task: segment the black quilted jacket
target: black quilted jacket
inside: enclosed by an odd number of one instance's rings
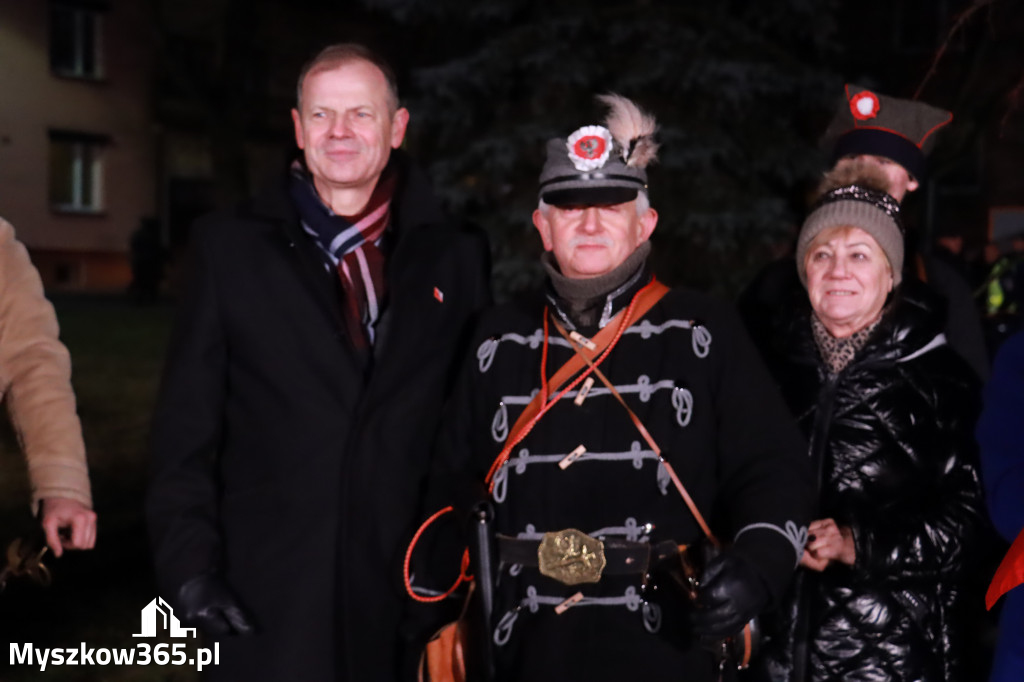
[[[984,518],[972,431],[979,405],[979,388],[969,367],[943,341],[941,307],[923,287],[908,284],[889,307],[872,338],[843,371],[831,378],[823,368],[811,334],[807,302],[780,327],[768,358],[790,407],[807,435],[820,486],[820,518],[830,518],[854,531],[857,561],[852,568],[837,563],[819,574],[802,568],[784,603],[767,625],[774,635],[762,660],[761,674],[772,680],[870,680],[935,682],[957,680],[960,637],[957,632],[958,585]]]

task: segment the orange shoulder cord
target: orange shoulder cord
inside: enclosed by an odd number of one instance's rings
[[[712,532],[699,510],[671,465],[662,455],[661,450],[643,423],[629,406],[616,388],[588,357],[583,355],[581,347],[570,336],[560,324],[555,320],[556,328],[574,350],[590,367],[610,392],[626,410],[639,432],[659,458],[660,463],[668,474],[690,511],[710,542],[717,548],[721,548],[722,544]],[[741,632],[743,639],[743,660],[738,664],[740,669],[748,669],[753,651],[753,637],[751,625],[747,622]],[[680,551],[685,552],[686,545],[680,545]],[[1020,549],[1024,552],[1024,541]],[[1019,539],[1024,538],[1023,531]],[[1018,583],[1024,581],[1023,577]]]
[[[632,322],[632,316],[639,300],[648,292],[656,294],[648,299],[643,309],[644,313],[668,288],[653,278],[633,298],[628,306],[623,312],[614,336],[601,354],[593,361],[587,360],[590,367],[570,383],[553,398],[548,400],[549,383],[546,370],[548,349],[548,323],[549,311],[545,306],[543,324],[544,339],[541,362],[541,391],[539,396],[544,403],[537,413],[521,428],[509,436],[504,447],[490,467],[485,479],[489,493],[493,491],[494,477],[501,466],[508,461],[511,450],[522,441],[544,414],[571,390],[592,373],[605,360]],[[412,552],[421,535],[431,523],[441,516],[452,511],[454,507],[448,506],[434,513],[420,526],[408,546],[403,563],[403,575],[406,592],[415,601],[426,603],[440,602],[455,592],[461,583],[471,581],[473,576],[466,574],[470,561],[468,549],[464,550],[459,575],[453,585],[443,594],[428,597],[416,594],[411,586],[410,565]]]
[[[662,455],[662,451],[644,424],[626,402],[620,393],[604,374],[596,366],[593,362],[582,353],[582,347],[575,341],[571,337],[559,323],[555,320],[555,326],[557,330],[569,344],[572,349],[587,363],[597,376],[626,411],[640,434],[658,457],[660,465],[665,469],[674,485],[704,533],[715,547],[721,548],[721,543],[712,532],[696,505],[669,462]]]
[[[578,385],[596,369],[608,356],[632,322],[632,315],[638,301],[643,293],[651,288],[664,287],[655,278],[638,292],[621,315],[621,319],[614,336],[603,352],[589,367],[552,398],[548,399],[548,381],[546,375],[546,366],[548,343],[548,320],[549,312],[546,306],[544,313],[544,337],[541,368],[542,395],[545,402],[538,412],[520,429],[509,437],[505,445],[490,467],[485,480],[488,485],[488,491],[493,493],[494,478],[500,468],[508,461],[512,449],[526,437],[539,420],[571,390]]]
[[[414,535],[407,549],[403,564],[403,575],[405,588],[408,594],[413,600],[424,603],[434,603],[442,601],[455,592],[461,583],[471,581],[474,577],[466,573],[470,561],[468,549],[464,550],[460,568],[460,572],[454,584],[445,592],[439,595],[429,596],[423,596],[415,593],[411,584],[410,567],[412,552],[420,537],[429,525],[441,516],[454,510],[452,506],[447,506],[430,516],[418,529]]]

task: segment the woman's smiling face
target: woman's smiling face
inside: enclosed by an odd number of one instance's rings
[[[883,250],[872,236],[860,228],[845,226],[826,230],[816,237],[807,250],[805,260],[808,293],[813,310],[829,332],[836,338],[846,337],[872,324],[880,315],[887,296],[893,287],[892,269]]]

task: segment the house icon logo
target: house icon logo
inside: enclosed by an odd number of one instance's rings
[[[141,632],[131,636],[136,637],[156,637],[159,630],[167,630],[170,637],[196,637],[196,628],[182,628],[178,619],[173,612],[173,608],[161,598],[157,597],[141,610]]]

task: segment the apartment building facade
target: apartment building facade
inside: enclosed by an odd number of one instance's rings
[[[27,246],[48,290],[118,291],[127,287],[131,279],[130,240],[144,219],[155,217],[156,200],[155,128],[151,111],[152,60],[154,39],[150,3],[133,0],[0,0],[0,215],[14,225],[18,236]]]

